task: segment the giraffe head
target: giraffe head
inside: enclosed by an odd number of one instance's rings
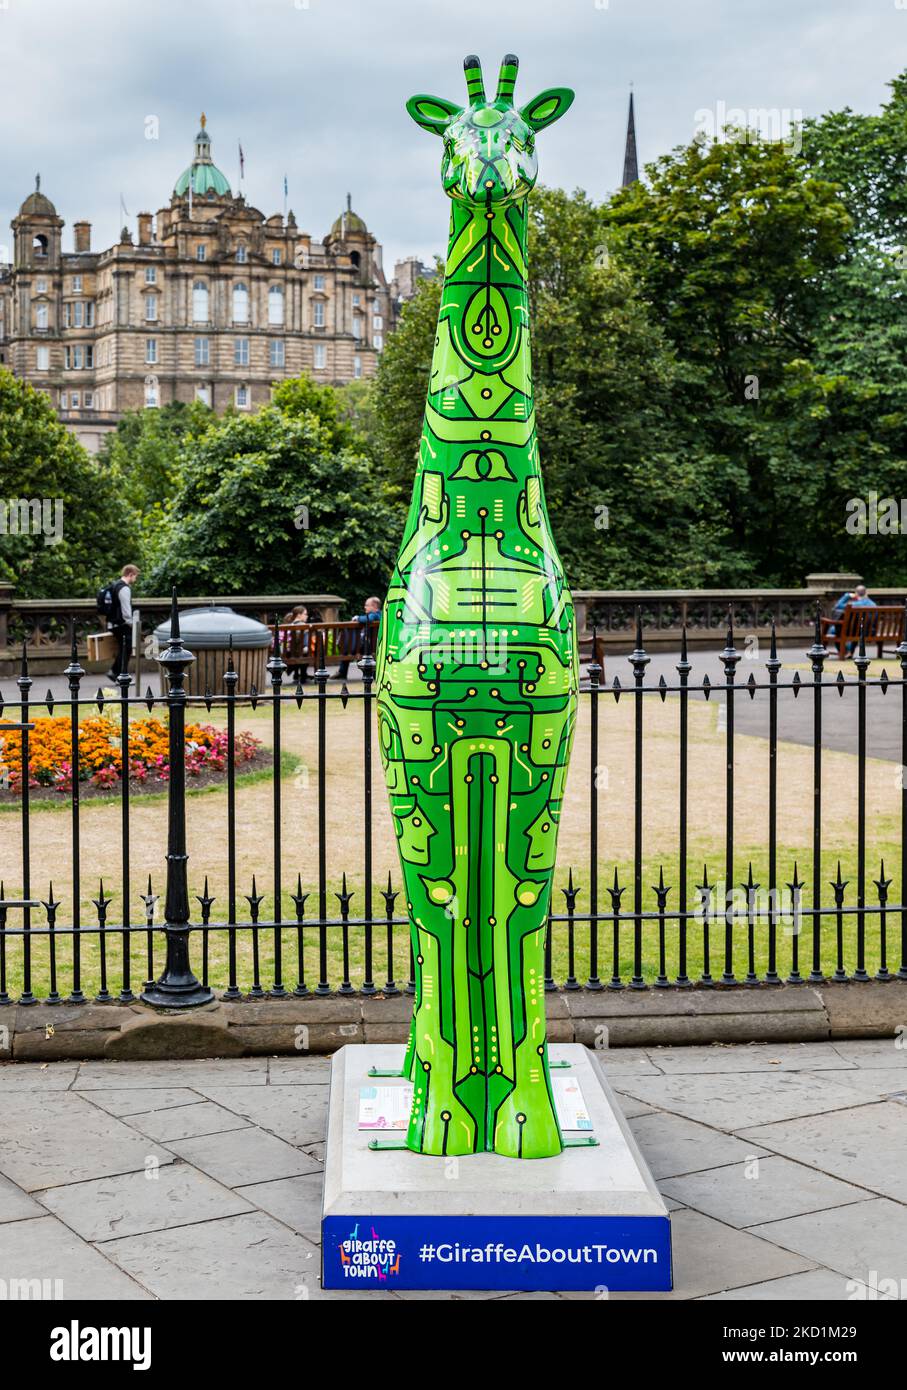
[[[506,206],[524,199],[535,184],[538,172],[535,151],[535,133],[553,123],[569,109],[575,94],[567,88],[547,89],[519,109],[514,105],[513,96],[519,61],[513,54],[503,58],[494,99],[487,99],[479,59],[471,54],[464,61],[468,99],[465,107],[432,95],[416,95],[407,102],[407,111],[422,128],[443,138],[442,185],[450,198],[485,208]]]

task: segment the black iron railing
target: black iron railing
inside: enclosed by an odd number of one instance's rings
[[[69,903],[56,900],[41,835],[32,835],[35,812],[27,775],[21,780],[21,806],[0,816],[0,877],[18,890],[10,897],[0,882],[0,1004],[86,1000],[133,1002],[136,957],[145,974],[139,997],[162,1009],[203,1003],[218,989],[224,999],[414,991],[413,959],[393,880],[374,882],[374,656],[367,649],[358,663],[362,682],[330,688],[323,652],[315,651],[314,685],[293,682],[278,650],[268,660],[269,690],[241,692],[229,661],[222,691],[187,696],[184,676],[194,657],[182,644],[174,595],[169,645],[160,658],[166,688],[161,695],[130,693],[130,676],[120,676],[118,697],[85,696],[75,646],[66,671],[73,775],[68,798]],[[629,680],[605,683],[595,661],[585,670],[579,697],[589,713],[588,856],[580,880],[572,866],[562,887],[564,910],[550,913],[546,955],[546,988],[643,989],[907,978],[907,640],[896,649],[899,676],[871,676],[863,636],[853,657],[856,676],[827,679],[817,611],[807,677],[784,678],[773,634],[763,680],[740,680],[732,621],[720,656],[724,682],[694,681],[684,631],[675,681],[647,682],[643,626],[638,616]],[[133,794],[128,776],[119,777],[118,919],[108,920],[111,901],[101,880],[91,922],[83,919],[84,858],[79,779],[81,715],[109,705],[118,714],[122,767],[129,766],[129,725],[132,712],[166,711],[169,723],[166,880],[162,920],[156,920],[160,900],[149,879],[140,892],[132,870]],[[226,724],[226,912],[215,919],[208,881],[191,902],[188,867],[184,724],[187,708],[222,711]],[[242,707],[269,708],[273,759],[269,824],[254,830],[271,841],[266,870],[272,914],[264,918],[256,873],[249,893],[240,892],[237,869],[236,715]],[[902,773],[897,799],[899,891],[894,899],[884,865],[872,879],[867,808],[867,695],[898,703]],[[707,864],[700,879],[691,862],[690,766],[697,749],[690,714],[692,699],[723,702],[723,880],[710,882]],[[779,702],[789,699],[811,702],[811,861],[807,884],[779,836]],[[739,864],[735,832],[738,704],[767,701],[767,799],[762,861],[763,883]],[[823,707],[855,687],[856,816],[852,840],[829,848],[823,841]],[[309,870],[287,863],[282,840],[283,808],[282,752],[286,721],[315,707],[317,751]],[[623,867],[603,864],[602,809],[607,797],[600,785],[600,740],[609,736],[608,712],[623,700],[632,701],[632,852]],[[341,708],[350,720],[344,754],[361,786],[361,802],[348,815],[361,817],[361,913],[354,912],[346,865],[333,864],[328,831],[328,710]],[[645,763],[648,705],[671,700],[676,711],[676,852],[653,861],[647,846],[647,798],[664,770]],[[21,736],[22,768],[28,767],[35,711],[54,701],[33,702],[27,652],[23,651],[14,719],[0,707],[0,729]],[[21,864],[3,848],[5,816],[21,819]],[[45,899],[33,894],[36,872],[51,885]],[[853,881],[842,878],[841,857],[854,862]]]

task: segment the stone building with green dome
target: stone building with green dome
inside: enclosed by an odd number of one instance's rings
[[[0,362],[49,395],[64,422],[93,450],[125,411],[200,399],[219,412],[230,407],[249,411],[268,401],[275,383],[305,372],[317,380],[339,384],[373,375],[387,334],[393,330],[399,303],[397,287],[384,276],[381,247],[363,218],[353,210],[350,195],[328,233],[320,241],[298,227],[292,211],[265,214],[246,200],[214,162],[211,137],[203,114],[190,163],[177,178],[168,203],[154,214],[142,211],[113,247],[93,251],[89,223],[73,223],[73,250],[63,250],[64,221],[37,182],[13,221],[13,261],[0,276]]]

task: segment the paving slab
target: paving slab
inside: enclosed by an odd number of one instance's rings
[[[855,1093],[823,1073],[805,1076],[795,1071],[779,1071],[770,1075],[751,1073],[745,1075],[697,1074],[655,1078],[628,1078],[621,1084],[628,1093],[661,1109],[731,1132],[761,1124],[852,1107]]]
[[[739,1133],[740,1138],[817,1168],[831,1175],[900,1202],[907,1202],[907,1106],[887,1101],[781,1123],[756,1127]]]
[[[769,1156],[698,1173],[662,1180],[661,1191],[691,1207],[737,1228],[749,1227],[762,1223],[851,1203],[872,1200],[871,1193],[780,1156]]]
[[[248,1127],[210,1136],[171,1141],[168,1146],[185,1160],[230,1187],[266,1180],[297,1176],[316,1171],[318,1165],[314,1159],[279,1138],[253,1127]]]
[[[43,1208],[16,1184],[4,1177],[0,1176],[0,1223],[10,1221],[17,1221],[27,1217],[40,1216],[44,1214]]]
[[[853,1069],[856,1064],[848,1061],[824,1043],[755,1043],[744,1045],[687,1046],[670,1049],[651,1049],[649,1055],[665,1075],[707,1073],[771,1072],[793,1070]]]
[[[612,1300],[676,1301],[693,1299],[730,1288],[792,1274],[811,1268],[814,1261],[780,1248],[769,1239],[763,1240],[747,1232],[736,1230],[696,1211],[680,1210],[672,1214],[672,1230],[674,1287],[671,1292],[649,1293],[613,1293]]]
[[[907,1072],[907,1048],[904,1035],[888,1039],[857,1039],[845,1041],[836,1041],[834,1045],[835,1051],[845,1060],[857,1066],[875,1068],[899,1068]]]
[[[321,1243],[321,1220],[323,1185],[323,1175],[321,1171],[269,1182],[263,1182],[237,1188],[236,1192],[251,1203],[270,1214],[317,1245]]]
[[[139,1172],[57,1187],[41,1193],[41,1200],[46,1207],[86,1240],[101,1242],[128,1235],[153,1232],[177,1226],[203,1223],[252,1210],[250,1202],[187,1164],[178,1162],[160,1168],[153,1179]]]
[[[199,1097],[194,1103],[129,1116],[128,1121],[131,1127],[163,1143],[170,1141],[223,1132],[247,1127],[248,1123],[243,1117],[210,1101],[203,1100]],[[238,1091],[253,1090],[257,1088],[233,1088]]]
[[[267,1058],[229,1058],[206,1060],[130,1062],[101,1061],[81,1063],[74,1090],[118,1089],[148,1087],[170,1089],[176,1085],[192,1088],[197,1084],[214,1085],[228,1084],[250,1086],[267,1084]]]
[[[656,1076],[661,1074],[661,1069],[655,1057],[648,1050],[630,1047],[624,1048],[608,1048],[594,1049],[600,1062],[604,1066],[607,1076],[616,1083],[621,1076],[627,1074]]]
[[[848,1278],[858,1279],[878,1288],[881,1280],[895,1280],[903,1298],[907,1293],[907,1209],[901,1204],[885,1199],[877,1199],[866,1203],[800,1216],[754,1228],[755,1233],[764,1234],[767,1239],[812,1261],[836,1270]]]
[[[824,1269],[816,1269],[705,1296],[701,1301],[790,1301],[795,1302],[858,1301],[881,1298],[889,1301],[890,1295],[881,1295],[858,1280],[852,1280],[835,1271]]]
[[[161,1299],[218,1300],[293,1300],[317,1295],[321,1260],[318,1248],[265,1213],[255,1212],[204,1223],[105,1242],[104,1253]]]
[[[144,1171],[155,1163],[164,1164],[172,1162],[172,1154],[117,1119],[100,1111],[81,1096],[73,1093],[48,1093],[36,1104],[25,1108],[19,1095],[0,1095],[0,1171],[27,1191],[121,1173]]]
[[[907,1096],[907,1072],[894,1067],[871,1067],[856,1066],[847,1070],[834,1072],[834,1079],[841,1085],[858,1093],[864,1101],[876,1098],[884,1099],[890,1096],[901,1097]],[[830,1073],[824,1070],[821,1075],[827,1078]]]
[[[655,1179],[717,1167],[721,1165],[740,1162],[766,1152],[753,1142],[726,1135],[677,1115],[654,1113],[630,1120],[630,1126]]]
[[[322,1142],[326,1131],[327,1117],[328,1088],[321,1085],[294,1085],[272,1084],[265,1088],[235,1087],[206,1087],[203,1092],[213,1101],[291,1144],[298,1146]]]
[[[80,1063],[30,1063],[4,1062],[0,1065],[0,1094],[10,1091],[66,1091],[74,1084]]]
[[[331,1072],[331,1057],[300,1056],[298,1057],[273,1057],[269,1059],[269,1079],[272,1084],[318,1084],[329,1085]]]
[[[31,1293],[44,1299],[73,1299],[99,1301],[148,1300],[151,1294],[54,1216],[46,1214],[39,1218],[14,1222],[4,1226],[0,1243],[0,1279],[8,1291],[13,1281],[41,1280],[41,1294]]]
[[[191,1104],[201,1099],[199,1094],[187,1088],[154,1088],[140,1087],[117,1090],[90,1090],[78,1092],[93,1104],[113,1115],[120,1117]]]

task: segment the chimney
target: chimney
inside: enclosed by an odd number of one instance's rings
[[[138,240],[140,245],[150,245],[152,241],[152,214],[145,212],[140,212],[137,217],[138,227]]]
[[[86,221],[80,221],[73,224],[74,240],[74,249],[76,253],[90,252],[91,228],[91,224]]]

